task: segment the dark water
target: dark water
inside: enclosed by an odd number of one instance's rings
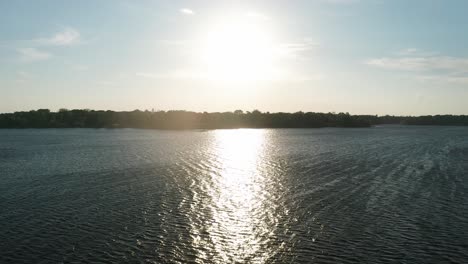
[[[45,130],[0,130],[0,263],[80,263],[84,262],[167,263],[468,263],[468,128],[446,127],[377,127],[365,129],[230,130],[202,131],[104,130],[81,129]]]

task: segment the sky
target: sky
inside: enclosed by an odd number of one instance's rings
[[[131,0],[35,1],[0,1],[0,112],[28,111],[32,109],[47,108],[55,111],[61,108],[128,111],[138,109],[147,110],[233,111],[237,109],[282,112],[303,111],[385,115],[468,114],[468,37],[466,33],[468,0],[303,0],[227,1]]]

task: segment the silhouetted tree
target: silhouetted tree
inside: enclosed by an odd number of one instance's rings
[[[313,112],[279,113],[262,112],[258,110],[244,112],[240,110],[229,112],[200,113],[180,110],[151,112],[136,110],[129,112],[122,112],[82,109],[67,110],[62,108],[57,112],[52,112],[46,108],[27,112],[20,112],[0,114],[0,128],[77,128],[81,127],[92,128],[140,128],[163,129],[205,129],[228,128],[308,128],[331,127],[368,127],[372,125],[387,124],[422,125],[468,125],[468,115],[451,115],[421,116],[417,117],[406,116],[351,115],[347,113],[317,113]]]

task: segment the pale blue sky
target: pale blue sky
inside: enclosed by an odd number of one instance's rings
[[[443,0],[399,1],[370,0],[238,1],[132,1],[128,0],[88,1],[0,1],[0,113],[41,108],[81,108],[118,110],[151,109],[160,110],[181,109],[199,111],[232,111],[236,109],[270,111],[284,111],[349,112],[355,114],[468,114],[468,37],[466,33],[468,1]]]

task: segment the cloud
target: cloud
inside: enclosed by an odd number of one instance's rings
[[[424,51],[421,50],[416,48],[406,48],[408,49],[401,50],[395,53],[395,55],[400,56],[432,56],[437,55],[436,53]]]
[[[193,15],[195,14],[193,10],[186,8],[182,8],[184,9],[180,9],[179,11],[184,14],[189,15]]]
[[[407,56],[385,57],[369,59],[365,63],[369,65],[385,69],[397,70],[406,71],[431,71],[438,70],[464,72],[468,72],[468,58],[436,55],[422,56],[419,55],[415,56]]]
[[[20,61],[25,62],[29,62],[40,61],[49,59],[52,55],[49,53],[41,51],[35,48],[20,48],[22,49],[17,49],[17,53],[18,52],[20,57]]]
[[[69,27],[63,29],[63,30],[48,38],[44,38],[36,39],[36,42],[43,45],[60,46],[71,46],[80,43],[81,39],[81,34],[76,29]]]
[[[397,71],[407,72],[415,74],[415,78],[420,81],[434,81],[449,84],[468,84],[468,57],[457,57],[441,55],[436,53],[423,51],[416,49],[407,49],[396,53],[397,55],[393,56],[370,59],[364,62],[368,65],[383,69]]]
[[[441,75],[443,76],[437,75],[426,75],[428,76],[423,75],[422,76],[418,76],[418,80],[423,81],[432,81],[445,83],[454,84],[468,84],[468,76],[447,76]]]
[[[305,58],[304,53],[312,51],[314,49],[319,46],[319,43],[314,41],[311,39],[305,39],[305,40],[297,42],[282,43],[278,45],[277,49],[278,53],[279,56],[283,58]]]

